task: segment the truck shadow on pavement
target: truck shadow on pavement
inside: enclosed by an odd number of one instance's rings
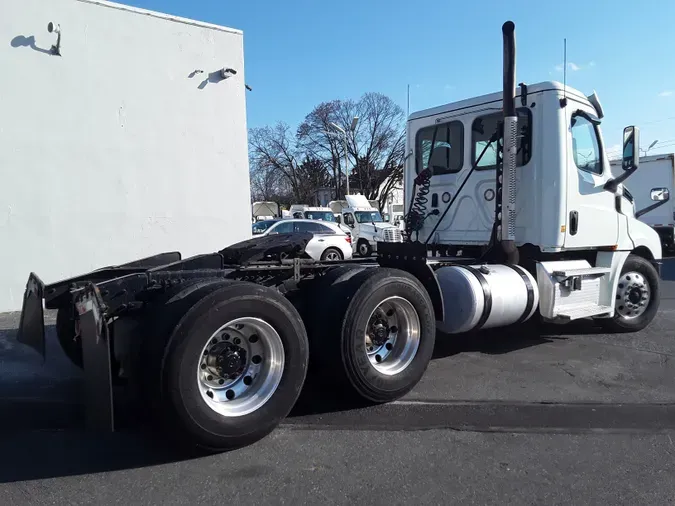
[[[0,329],[0,362],[4,375],[0,384],[0,452],[6,465],[0,466],[0,483],[69,476],[145,467],[187,460],[204,456],[198,453],[175,449],[148,420],[130,416],[121,408],[117,433],[94,433],[84,431],[82,411],[78,390],[81,386],[81,376],[78,370],[73,370],[61,351],[50,326],[48,330],[47,361],[44,376],[38,372],[36,354],[12,343],[13,329]],[[472,407],[439,408],[439,413],[424,414],[422,408],[406,408],[409,412],[398,421],[394,420],[402,408],[390,405],[371,407],[310,376],[299,399],[284,425],[323,428],[347,426],[355,430],[386,427],[390,430],[440,422],[452,426],[460,419],[468,427],[480,423],[480,413],[475,414]],[[463,352],[471,352],[497,355],[567,339],[566,335],[596,333],[603,331],[590,321],[558,328],[530,325],[525,327],[482,332],[468,339],[457,339],[452,336],[438,336],[433,359],[442,359]],[[45,384],[60,378],[65,370],[71,370],[68,382]],[[584,420],[588,417],[584,410],[574,417]],[[514,424],[526,416],[518,413]],[[547,420],[550,416],[546,413],[536,415]],[[424,418],[420,423],[415,417]]]

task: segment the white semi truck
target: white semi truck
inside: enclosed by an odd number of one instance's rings
[[[664,205],[654,206],[654,193],[662,193],[664,189],[668,191],[668,195],[672,194],[675,189],[675,153],[656,155],[640,157],[640,171],[629,180],[627,194],[633,199],[636,210],[636,218],[652,227],[659,235],[663,249],[671,253],[675,248],[675,201],[669,201]],[[612,173],[616,176],[622,173],[621,160],[611,162]]]
[[[343,227],[351,233],[354,252],[363,257],[368,257],[377,251],[377,242],[402,242],[402,235],[399,228],[385,221],[380,212],[373,204],[374,201],[369,201],[364,195],[347,195],[344,201],[333,201],[328,204],[338,218]]]
[[[515,26],[510,22],[503,24],[504,91],[416,113],[409,118],[407,141],[411,153],[405,166],[406,242],[377,242],[377,260],[321,264],[307,259],[303,249],[309,238],[278,235],[259,241],[245,241],[213,253],[184,258],[174,251],[47,284],[31,272],[26,287],[18,339],[44,353],[43,307],[58,310],[57,332],[64,349],[84,371],[87,424],[110,431],[116,419],[112,384],[136,386],[141,398],[158,413],[157,422],[174,434],[172,440],[216,451],[245,446],[267,435],[289,412],[300,395],[311,355],[315,380],[373,403],[392,401],[406,395],[421,379],[433,353],[437,327],[446,333],[441,338],[486,328],[521,324],[534,316],[557,324],[592,316],[612,331],[637,331],[649,325],[659,309],[661,244],[657,232],[634,217],[632,204],[622,193],[622,182],[639,167],[639,131],[634,126],[624,129],[623,173],[611,176],[601,133],[602,109],[596,96],[588,96],[554,82],[515,87]],[[459,249],[462,256],[446,256]],[[664,192],[654,197],[666,201]]]

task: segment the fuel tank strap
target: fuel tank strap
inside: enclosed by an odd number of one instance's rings
[[[470,266],[461,266],[465,269],[472,273],[476,278],[480,284],[484,295],[484,307],[480,319],[472,330],[480,330],[489,318],[492,308],[492,291],[484,275],[478,270]]]
[[[503,264],[510,268],[520,275],[523,280],[525,286],[527,291],[527,299],[525,307],[523,312],[520,318],[513,324],[520,324],[526,320],[533,307],[534,303],[534,288],[532,284],[528,275],[523,271],[521,267],[515,265],[509,264]]]

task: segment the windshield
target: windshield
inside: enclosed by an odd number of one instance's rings
[[[326,211],[305,211],[305,218],[307,219],[334,222],[336,221],[334,216],[332,212]]]
[[[380,222],[384,221],[379,211],[354,211],[356,221],[360,223]]]
[[[275,223],[277,222],[273,220],[267,220],[265,221],[261,221],[256,223],[252,225],[252,233],[255,235],[264,233],[269,227]]]

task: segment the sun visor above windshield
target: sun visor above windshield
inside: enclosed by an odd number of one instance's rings
[[[367,198],[363,195],[346,195],[345,198],[351,208],[371,208],[371,205]]]

